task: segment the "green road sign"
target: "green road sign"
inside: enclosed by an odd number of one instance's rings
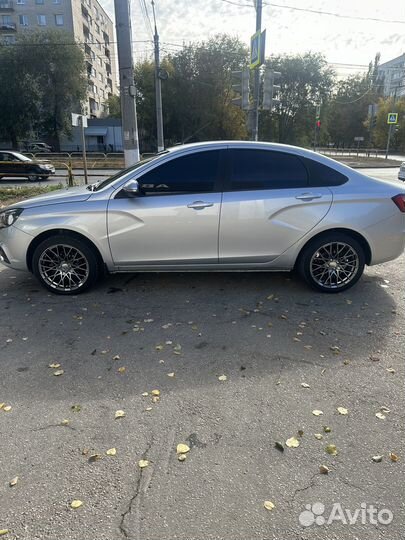
[[[397,124],[398,120],[398,113],[389,113],[387,119],[387,124]]]

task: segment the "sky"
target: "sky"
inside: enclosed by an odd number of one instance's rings
[[[308,51],[322,52],[341,77],[357,71],[363,71],[377,52],[381,52],[381,63],[405,53],[405,0],[278,0],[274,3],[269,0],[263,0],[263,12],[262,29],[267,28],[266,56],[282,54],[296,54]],[[248,45],[255,30],[255,12],[252,0],[154,0],[162,51],[172,52],[188,42],[207,40],[219,33],[227,33],[238,37]],[[149,22],[142,7],[144,2],[153,25],[151,0],[131,0],[132,27],[134,43],[135,61],[152,58],[152,36]],[[113,16],[113,0],[101,0],[109,13]],[[340,17],[306,11],[302,9],[334,13]],[[366,18],[370,20],[361,20],[357,18]]]

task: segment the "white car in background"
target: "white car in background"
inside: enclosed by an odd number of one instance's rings
[[[398,175],[398,179],[404,181],[405,181],[405,162],[403,162],[400,167],[400,169]]]

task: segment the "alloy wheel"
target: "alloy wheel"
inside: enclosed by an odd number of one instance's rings
[[[344,242],[330,242],[319,247],[313,255],[310,261],[310,273],[313,280],[319,285],[324,288],[331,289],[337,289],[346,286],[356,275],[360,263],[358,254],[352,246]]]
[[[39,272],[43,280],[52,288],[61,291],[74,291],[80,289],[84,284],[88,278],[90,270],[88,260],[80,250],[75,247],[64,244],[58,244],[47,247],[42,253],[38,261]]]

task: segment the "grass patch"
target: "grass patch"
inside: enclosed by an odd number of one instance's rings
[[[0,187],[0,207],[2,207],[10,205],[38,195],[44,194],[60,189],[64,187],[61,183],[57,185],[42,186],[22,187]]]

